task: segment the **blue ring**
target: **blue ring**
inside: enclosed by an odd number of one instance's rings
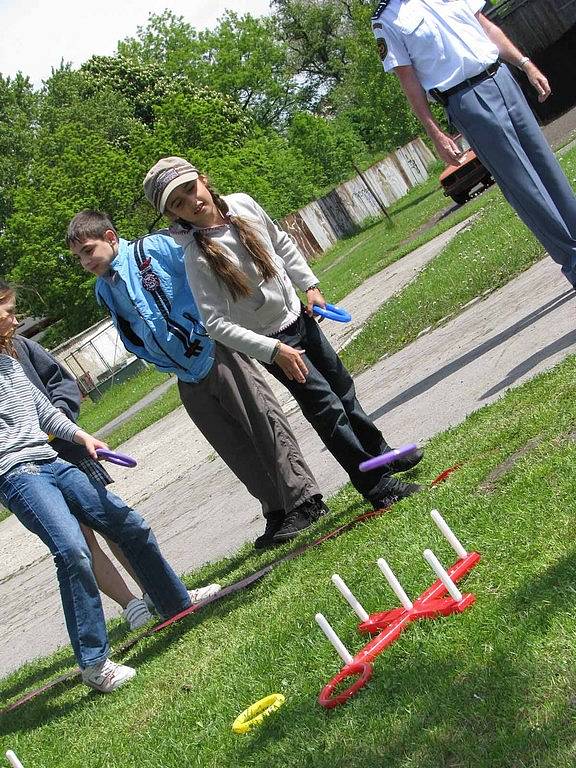
[[[346,323],[351,321],[351,315],[346,310],[327,303],[325,309],[316,305],[313,306],[313,313],[341,323]]]

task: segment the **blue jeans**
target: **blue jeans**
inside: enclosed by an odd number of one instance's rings
[[[164,616],[174,615],[191,604],[186,588],[162,556],[153,533],[144,519],[103,486],[91,483],[82,471],[61,459],[18,464],[0,478],[0,498],[26,528],[37,535],[47,545],[54,557],[68,633],[78,663],[81,668],[99,663],[108,657],[109,649],[108,639],[99,591],[92,569],[90,552],[80,529],[79,521],[108,537],[119,545],[160,613]]]
[[[316,431],[327,448],[347,472],[354,487],[371,503],[377,503],[384,495],[389,472],[386,468],[363,472],[359,472],[359,464],[391,449],[382,434],[362,408],[356,396],[354,381],[314,318],[310,318],[303,309],[299,319],[286,329],[273,336],[291,347],[304,350],[303,361],[308,369],[305,383],[301,384],[288,378],[279,366],[274,364],[265,365],[266,369],[288,389],[300,406],[304,416]]]

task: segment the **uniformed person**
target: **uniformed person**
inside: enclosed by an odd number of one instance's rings
[[[576,287],[576,200],[572,188],[549,147],[519,86],[503,61],[522,69],[537,92],[539,101],[544,101],[551,93],[547,79],[535,65],[515,47],[502,31],[481,13],[485,0],[382,0],[372,18],[372,26],[385,71],[395,72],[414,112],[422,123],[442,160],[448,164],[457,164],[461,153],[453,138],[439,127],[430,110],[429,98],[442,103],[453,126],[463,134],[482,162],[490,171],[510,203],[557,263],[571,284]]]

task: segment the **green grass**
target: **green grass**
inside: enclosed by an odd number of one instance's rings
[[[119,416],[168,379],[169,375],[156,371],[153,367],[149,367],[129,379],[108,389],[99,401],[94,402],[89,399],[83,401],[78,422],[83,429],[90,433],[96,432],[115,418]]]
[[[442,166],[438,164],[430,168],[430,176],[427,181],[413,189],[390,207],[389,212],[393,221],[392,225],[383,217],[368,222],[359,233],[341,240],[311,264],[321,283],[322,290],[332,303],[336,303],[370,277],[391,264],[413,249],[412,243],[421,241],[417,233],[432,217],[451,205],[452,201],[445,197],[439,185],[438,176]],[[481,204],[479,199],[460,209],[437,225],[438,232],[448,228],[470,215],[471,205],[474,209]],[[426,241],[432,236],[425,233],[421,237]]]
[[[177,386],[173,386],[166,392],[158,398],[152,403],[146,406],[139,411],[105,436],[104,440],[112,449],[117,447],[152,424],[162,419],[182,404],[179,395]]]
[[[576,359],[571,357],[553,371],[540,376],[431,441],[415,477],[425,482],[458,460],[464,466],[443,485],[398,504],[390,512],[278,568],[251,590],[233,596],[135,647],[124,660],[139,667],[136,681],[112,696],[102,697],[78,685],[65,684],[0,721],[1,749],[13,748],[26,766],[131,768],[234,767],[335,768],[573,768],[576,758],[574,735],[576,668],[574,593],[576,570],[574,542]],[[362,646],[352,613],[330,584],[330,574],[339,572],[369,611],[382,610],[396,603],[375,565],[376,557],[386,556],[410,596],[419,594],[433,578],[420,553],[429,545],[447,565],[455,558],[428,518],[431,507],[439,507],[464,544],[481,552],[482,561],[461,586],[477,595],[477,603],[463,614],[410,626],[394,646],[376,660],[372,682],[345,706],[328,713],[315,703],[319,691],[341,665],[313,621],[314,613],[321,609],[353,653]],[[70,661],[68,652],[26,666],[0,683],[0,694],[4,703],[63,670]],[[190,586],[211,579],[229,583],[279,553],[254,554],[248,546],[231,559],[208,565],[188,579]],[[251,734],[236,737],[231,730],[232,719],[248,704],[276,690],[287,695],[286,705]],[[347,487],[333,501],[334,512],[314,533],[350,518],[362,508],[357,496]],[[123,633],[116,621],[111,632],[117,642]]]

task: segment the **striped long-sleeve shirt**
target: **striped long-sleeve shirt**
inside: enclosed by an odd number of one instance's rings
[[[72,441],[79,428],[58,410],[52,406],[48,399],[29,381],[19,363],[8,355],[0,354],[0,475],[6,474],[9,470],[18,464],[53,458],[57,455],[47,442],[47,435],[52,434],[65,440]]]

